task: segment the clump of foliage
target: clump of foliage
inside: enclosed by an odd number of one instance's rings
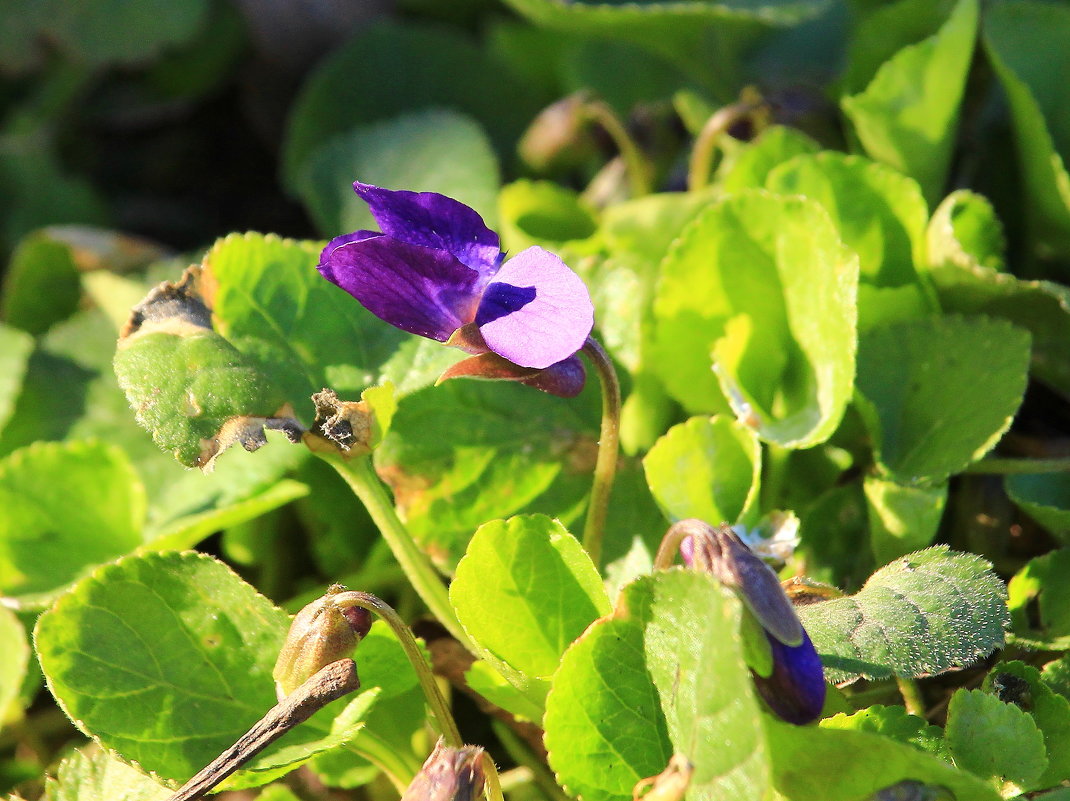
[[[365,798],[623,801],[643,797],[713,801],[1063,798],[1070,790],[1070,451],[1070,131],[1057,55],[1070,51],[1070,8],[1036,0],[769,0],[765,2],[407,1],[313,29],[287,2],[52,0],[4,16],[0,32],[0,246],[9,257],[0,295],[0,784],[11,799],[152,801],[220,790],[271,801]]]

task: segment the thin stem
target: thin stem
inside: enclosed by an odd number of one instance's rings
[[[582,349],[598,372],[602,389],[602,417],[598,450],[591,493],[584,530],[583,544],[596,567],[600,565],[605,523],[607,517],[609,501],[618,461],[621,411],[621,393],[616,371],[602,346],[593,337],[589,337]]]
[[[925,718],[925,704],[920,686],[916,680],[897,676],[896,682],[908,713]]]
[[[392,502],[371,465],[370,457],[361,456],[348,460],[335,453],[316,451],[316,455],[328,462],[347,483],[364,505],[417,593],[440,623],[469,651],[475,650],[456,616],[450,603],[446,586],[426,555],[415,542],[397,515]]]
[[[359,688],[356,666],[352,659],[341,659],[327,665],[307,680],[271,710],[229,748],[198,773],[170,797],[168,801],[195,801],[205,795],[245,763],[269,745],[331,702]]]
[[[733,124],[756,109],[757,105],[754,101],[741,101],[721,108],[711,115],[696,138],[692,148],[688,171],[688,189],[693,192],[704,188],[709,182],[712,172],[713,157],[719,140]]]
[[[686,518],[672,524],[664,535],[654,559],[653,570],[668,570],[672,565],[681,543],[686,537],[694,535],[703,536],[709,536],[713,528],[706,523],[695,518]]]
[[[1019,458],[1005,458],[991,457],[979,461],[967,467],[963,472],[974,474],[999,474],[1003,475],[1018,474],[1044,474],[1070,471],[1070,457],[1043,459]]]
[[[559,786],[553,774],[544,762],[535,755],[527,744],[511,729],[504,722],[497,720],[492,720],[492,727],[499,740],[509,755],[519,764],[529,769],[535,783],[550,801],[570,801],[569,797]]]
[[[588,100],[583,107],[589,118],[598,123],[614,141],[624,162],[629,181],[632,197],[640,197],[651,193],[650,168],[642,152],[614,110],[602,100]]]
[[[332,603],[340,609],[355,606],[363,608],[376,614],[388,624],[398,639],[417,675],[431,711],[438,723],[439,729],[449,747],[459,748],[464,745],[454,719],[416,640],[411,631],[393,608],[382,600],[370,594],[356,591],[345,591],[332,596]]]

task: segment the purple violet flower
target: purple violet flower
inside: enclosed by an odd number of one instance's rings
[[[402,330],[458,347],[474,355],[449,368],[441,379],[462,376],[515,380],[564,397],[576,396],[583,386],[586,372],[577,354],[593,328],[593,307],[585,283],[555,255],[539,247],[530,247],[506,261],[496,233],[488,229],[476,211],[442,194],[390,190],[357,182],[353,189],[367,203],[382,232],[360,231],[333,239],[321,254],[318,270],[328,280],[349,293],[376,316]]]
[[[752,676],[759,693],[773,711],[784,720],[799,725],[811,722],[819,717],[824,704],[826,689],[822,664],[811,641],[775,573],[726,525],[713,528],[696,519],[690,529],[693,533],[680,541],[680,552],[685,564],[694,569],[711,573],[723,584],[736,592],[764,630],[772,655],[772,671],[765,677],[752,669]]]

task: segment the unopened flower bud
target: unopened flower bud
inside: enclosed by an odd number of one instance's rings
[[[697,518],[676,522],[668,535],[687,533],[680,541],[680,552],[686,564],[696,570],[711,573],[724,585],[735,591],[763,630],[771,659],[757,669],[752,665],[752,676],[760,695],[777,715],[791,723],[804,724],[816,719],[821,713],[826,691],[822,665],[813,645],[775,573],[745,545],[727,524],[715,529]]]
[[[452,748],[445,745],[444,740],[440,738],[431,754],[402,796],[400,801],[474,801],[483,791],[485,776],[482,766],[483,748],[476,746],[465,746],[461,748]]]
[[[938,785],[930,785],[914,780],[908,779],[878,790],[865,801],[954,801],[955,795],[945,787]]]
[[[518,152],[524,163],[537,172],[545,172],[560,168],[568,168],[581,162],[593,152],[594,141],[586,106],[590,99],[586,93],[579,92],[561,99],[542,110],[535,118],[523,135],[518,145]]]
[[[351,603],[353,594],[340,585],[332,585],[324,596],[306,606],[295,616],[273,671],[278,699],[282,700],[323,667],[339,659],[349,656],[370,629],[372,618],[368,610]]]

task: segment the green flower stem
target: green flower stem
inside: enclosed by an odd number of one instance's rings
[[[654,559],[653,564],[653,570],[666,570],[672,567],[681,542],[688,536],[694,533],[705,533],[707,525],[694,518],[688,518],[672,524],[664,535]]]
[[[926,707],[920,687],[916,680],[897,676],[896,682],[903,700],[907,712],[918,717],[925,718],[925,711]]]
[[[583,107],[587,117],[601,126],[615,143],[624,162],[629,181],[632,197],[641,197],[651,193],[650,168],[644,155],[614,110],[602,100],[587,100]]]
[[[582,349],[598,372],[602,388],[602,417],[598,452],[582,542],[596,567],[600,565],[605,523],[607,517],[609,501],[618,461],[621,411],[621,393],[616,371],[602,346],[592,337],[588,337]]]
[[[447,703],[440,690],[419,646],[409,628],[391,606],[375,596],[357,591],[345,591],[332,597],[332,604],[339,608],[360,607],[376,614],[388,624],[398,639],[417,675],[429,706],[438,724],[438,728],[449,747],[459,748],[464,745]]]
[[[963,472],[974,474],[1002,474],[1000,475],[1054,473],[1070,471],[1070,458],[1033,459],[1029,458],[1001,458],[994,457],[981,460],[967,467]]]
[[[520,765],[530,770],[532,778],[545,797],[551,801],[570,801],[570,797],[561,790],[552,772],[543,761],[538,758],[531,750],[529,746],[507,725],[499,720],[491,720],[492,727],[495,734],[508,754]]]
[[[720,139],[733,124],[755,110],[758,106],[757,102],[744,100],[721,108],[711,115],[699,133],[693,145],[688,167],[688,191],[702,190],[709,182],[712,172],[713,157]]]
[[[316,455],[328,462],[346,482],[364,505],[417,593],[440,623],[467,649],[474,652],[474,648],[456,616],[450,603],[446,586],[426,555],[418,546],[396,514],[393,504],[372,467],[370,456],[360,456],[347,460],[337,453],[316,451]]]

